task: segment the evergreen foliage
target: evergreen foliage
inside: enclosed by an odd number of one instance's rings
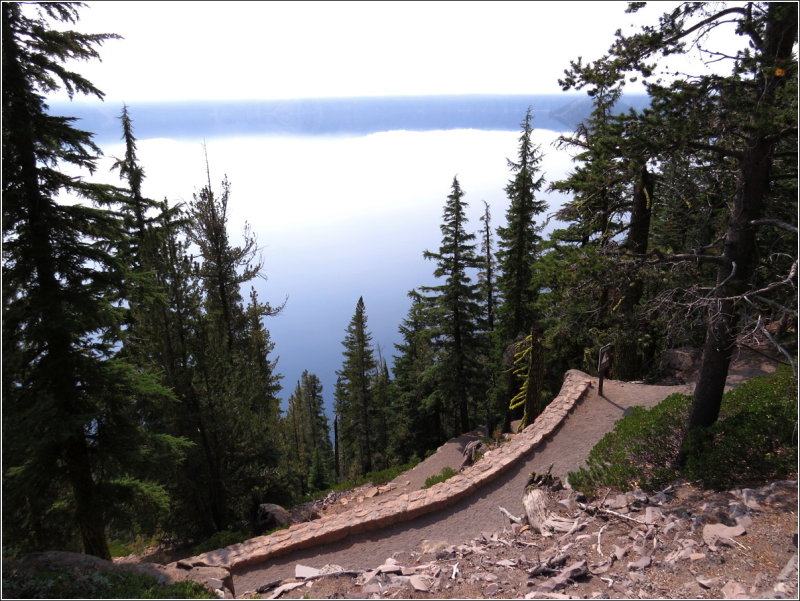
[[[432,342],[435,353],[434,370],[436,407],[443,419],[455,417],[455,422],[442,422],[447,437],[469,431],[477,424],[477,407],[485,404],[485,388],[480,381],[482,348],[481,344],[482,318],[479,287],[472,279],[472,272],[481,266],[475,251],[475,234],[467,232],[466,202],[458,180],[454,177],[450,194],[443,210],[442,239],[438,254],[425,250],[424,258],[435,261],[434,277],[445,280],[441,285],[421,288],[428,296]]]
[[[333,449],[328,421],[324,412],[322,386],[317,376],[304,371],[293,393],[289,398],[286,416],[282,419],[286,442],[283,461],[291,479],[295,482],[294,488],[297,496],[303,496],[313,492],[329,488],[334,482]]]
[[[344,347],[342,368],[337,373],[338,378],[335,394],[335,411],[338,422],[339,434],[339,446],[336,450],[339,456],[340,479],[350,479],[356,476],[363,476],[375,469],[376,441],[376,420],[382,408],[374,406],[373,376],[376,366],[372,345],[372,336],[367,327],[367,318],[363,297],[360,297],[342,343]]]
[[[493,411],[490,417],[490,430],[494,430],[493,423],[497,418],[507,430],[509,418],[508,403],[517,393],[519,385],[512,373],[511,368],[503,358],[510,345],[529,333],[537,318],[536,301],[540,291],[534,279],[542,239],[540,235],[541,225],[536,223],[536,217],[547,210],[547,203],[538,197],[545,180],[541,172],[542,152],[533,142],[533,111],[529,107],[521,124],[522,132],[520,136],[516,161],[506,159],[513,176],[505,188],[509,203],[506,213],[506,225],[497,229],[498,239],[497,263],[498,267],[497,290],[501,301],[497,309],[497,325],[494,333],[492,353],[495,378],[495,384],[491,392]]]
[[[786,305],[765,297],[761,292],[776,289],[785,294],[792,270],[796,270],[796,255],[784,245],[785,253],[776,252],[776,245],[763,246],[764,239],[775,240],[774,233],[764,234],[763,218],[775,219],[784,214],[772,198],[771,183],[784,174],[775,173],[777,148],[796,139],[796,64],[793,50],[797,40],[797,11],[783,3],[757,3],[734,7],[687,3],[662,16],[658,24],[631,36],[619,36],[605,57],[593,63],[573,62],[561,83],[565,89],[586,87],[592,95],[622,84],[627,77],[642,77],[653,101],[651,110],[630,117],[635,129],[653,135],[655,140],[643,154],[623,145],[616,156],[619,162],[638,165],[657,158],[656,166],[665,165],[664,176],[685,172],[690,186],[696,181],[708,192],[696,200],[710,202],[685,231],[695,236],[699,233],[701,246],[667,255],[657,248],[652,261],[660,265],[690,261],[715,267],[715,274],[701,274],[703,283],[686,281],[683,293],[662,296],[662,306],[673,304],[677,296],[681,305],[705,314],[706,328],[704,356],[690,420],[690,430],[710,426],[717,418],[731,354],[743,334],[742,324],[764,336],[763,317],[768,314],[776,321],[797,313],[792,300]],[[730,75],[703,74],[678,78],[672,82],[653,81],[653,73],[664,56],[686,52],[689,47],[730,62]],[[736,34],[742,42],[734,56],[705,46],[721,23],[736,23]],[[638,241],[639,251],[631,253],[644,261],[646,244]],[[689,187],[678,179],[676,189]],[[675,194],[671,201],[687,202]],[[637,11],[640,5],[632,4],[630,10]]]
[[[80,546],[86,553],[110,559],[106,530],[112,521],[145,519],[164,510],[169,502],[159,477],[167,476],[185,448],[184,441],[150,429],[147,417],[164,411],[175,399],[149,372],[137,369],[119,357],[127,272],[124,256],[130,242],[123,218],[109,207],[123,200],[120,190],[67,176],[62,170],[68,165],[92,172],[99,152],[89,133],[74,129],[71,118],[48,115],[43,94],[59,89],[102,98],[103,94],[83,77],[61,66],[65,58],[96,59],[97,46],[118,36],[54,30],[56,23],[75,23],[79,6],[72,4],[43,4],[31,7],[5,2],[2,7],[3,103],[3,473],[5,545],[17,552]],[[57,202],[60,194],[79,199],[77,203]]]

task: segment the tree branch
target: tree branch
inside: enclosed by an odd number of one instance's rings
[[[754,226],[767,225],[773,225],[777,227],[781,228],[794,233],[798,233],[798,228],[788,223],[775,219],[757,219],[749,221],[749,224]]]
[[[697,23],[691,27],[668,39],[663,44],[668,45],[673,44],[697,30],[707,25],[712,23],[721,17],[730,14],[738,14],[748,17],[747,11],[743,8],[733,7],[721,11]]]
[[[743,157],[741,152],[725,149],[715,145],[696,142],[690,142],[689,146],[694,149],[699,150],[705,150],[716,153],[721,156],[735,158],[740,160]]]

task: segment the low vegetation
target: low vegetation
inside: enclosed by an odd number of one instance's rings
[[[458,473],[457,471],[450,467],[444,467],[440,473],[440,474],[432,476],[427,478],[422,488],[425,489],[429,488],[438,483],[443,482],[450,478]]]
[[[96,571],[72,565],[58,567],[54,566],[45,571],[38,571],[33,574],[27,570],[3,569],[2,589],[4,598],[34,599],[38,598],[71,599],[107,598],[124,599],[211,599],[216,598],[205,586],[192,581],[185,581],[169,584],[160,584],[155,577],[131,570],[112,570]]]
[[[602,438],[589,454],[586,467],[569,474],[568,479],[573,488],[590,494],[600,487],[609,486],[625,489],[638,488],[655,490],[678,478],[696,481],[709,488],[720,489],[783,477],[796,473],[797,443],[797,428],[796,379],[789,368],[782,368],[773,374],[756,378],[725,394],[719,420],[708,429],[700,431],[687,442],[687,460],[684,468],[678,469],[675,465],[692,401],[688,396],[675,394],[649,410],[638,407],[618,422],[614,430]],[[699,452],[701,440],[707,441]]]

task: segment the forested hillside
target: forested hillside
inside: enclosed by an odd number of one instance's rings
[[[80,17],[81,5],[3,3],[3,552],[6,557],[44,549],[77,550],[108,559],[111,541],[139,537],[197,541],[221,532],[255,532],[255,508],[265,502],[288,506],[372,472],[415,462],[451,437],[484,426],[489,435],[508,429],[513,418],[530,424],[559,389],[564,371],[574,367],[596,375],[599,348],[613,344],[612,377],[628,381],[658,377],[664,350],[683,346],[704,347],[701,373],[686,431],[700,431],[716,422],[731,355],[736,348],[770,346],[796,366],[797,291],[797,11],[793,3],[684,4],[633,36],[618,35],[603,58],[566,64],[561,88],[585,92],[593,105],[592,115],[559,145],[575,157],[572,172],[555,182],[541,168],[543,149],[534,144],[537,106],[521,115],[517,154],[508,160],[507,209],[499,225],[486,206],[479,224],[468,222],[469,183],[454,175],[442,207],[439,248],[416,249],[436,281],[408,291],[408,309],[391,362],[371,337],[367,302],[353,289],[354,317],[342,326],[342,360],[335,391],[323,390],[312,364],[297,383],[282,381],[268,322],[283,310],[260,299],[253,283],[265,273],[258,241],[245,223],[230,223],[230,206],[239,201],[229,180],[196,182],[198,192],[187,202],[143,197],[147,167],[137,159],[136,125],[127,106],[119,106],[119,131],[126,153],[115,161],[118,186],[92,183],[100,150],[71,117],[50,115],[45,96],[57,89],[102,99],[104,92],[65,65],[71,59],[97,60],[113,34],[86,35],[69,29]],[[718,69],[667,75],[669,57],[696,50]],[[627,82],[644,81],[651,104],[619,114],[615,109]],[[564,192],[570,199],[557,211],[558,228],[545,237],[547,189]],[[712,45],[722,36],[739,44],[736,53]],[[325,415],[325,394],[335,399],[335,415]],[[278,399],[281,389],[294,390],[285,408]]]

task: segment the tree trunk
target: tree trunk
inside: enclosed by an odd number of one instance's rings
[[[76,510],[76,518],[79,528],[85,553],[108,560],[112,559],[106,537],[102,508],[98,502],[96,491],[96,485],[92,476],[88,453],[83,436],[79,433],[76,438],[71,439],[67,444],[64,454],[66,469],[75,496]]]
[[[751,117],[752,131],[740,154],[739,179],[726,238],[722,263],[718,271],[716,297],[726,297],[743,293],[747,290],[758,263],[755,227],[749,222],[760,217],[765,198],[768,194],[774,147],[777,141],[774,130],[770,125],[767,113],[774,109],[775,90],[783,83],[784,78],[766,70],[760,80],[760,107]],[[736,342],[737,318],[733,301],[720,300],[709,309],[708,327],[701,368],[687,430],[711,426],[718,418],[731,355]],[[769,22],[766,28],[763,53],[765,59],[775,64],[788,64],[791,58],[793,45],[797,39],[797,7],[788,4],[770,3],[768,7]],[[683,452],[679,462],[686,460]]]

